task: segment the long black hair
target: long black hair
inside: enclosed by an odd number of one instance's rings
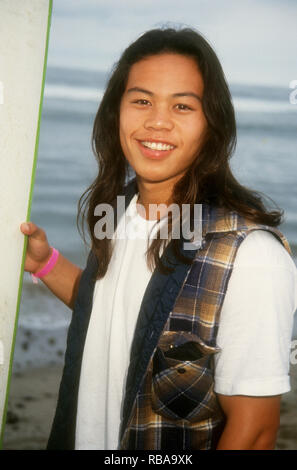
[[[92,137],[93,150],[98,163],[98,175],[92,184],[80,198],[78,208],[78,219],[81,223],[83,234],[86,221],[94,252],[98,259],[98,279],[103,277],[106,273],[112,252],[111,240],[107,238],[100,240],[95,237],[94,227],[99,218],[94,215],[95,206],[101,203],[115,204],[116,197],[123,189],[131,170],[121,147],[119,133],[119,113],[121,100],[125,90],[131,66],[147,57],[167,53],[182,54],[195,60],[203,78],[204,90],[202,101],[203,110],[208,124],[206,137],[197,157],[183,177],[176,183],[173,193],[173,202],[181,206],[181,204],[210,203],[235,211],[254,222],[274,226],[280,225],[283,212],[279,210],[267,211],[263,201],[264,195],[241,185],[231,172],[229,161],[236,147],[236,126],[235,115],[230,92],[222,67],[214,50],[202,35],[193,29],[187,28],[176,29],[172,28],[150,30],[143,34],[125,50],[113,69],[95,119]],[[147,260],[150,267],[157,266],[162,272],[169,272],[161,262],[159,253],[161,244],[167,242],[158,238],[153,240],[147,251]],[[175,253],[179,256],[178,240],[172,240]]]

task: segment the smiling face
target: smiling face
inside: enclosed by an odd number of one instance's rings
[[[121,101],[120,112],[120,140],[123,152],[136,174],[138,183],[145,184],[158,183],[172,187],[182,177],[193,161],[197,158],[207,127],[207,122],[202,107],[202,99],[204,86],[202,76],[194,59],[183,55],[171,53],[150,56],[136,63],[131,67],[126,88]]]

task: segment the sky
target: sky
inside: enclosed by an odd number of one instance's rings
[[[48,61],[49,65],[87,69],[109,70],[118,59],[123,50],[142,33],[147,30],[167,24],[172,25],[180,24],[193,27],[203,34],[218,55],[229,83],[242,83],[289,87],[289,83],[297,77],[297,0],[53,0],[53,12]]]

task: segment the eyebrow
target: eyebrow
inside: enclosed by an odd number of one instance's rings
[[[171,96],[176,97],[183,97],[188,96],[193,97],[199,101],[200,102],[201,101],[201,97],[197,94],[193,92],[187,91],[183,92],[175,93]],[[148,90],[138,87],[132,87],[127,90],[127,93],[138,92],[144,93],[150,95],[148,96],[153,96],[154,94],[154,93]]]

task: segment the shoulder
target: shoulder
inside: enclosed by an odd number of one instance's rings
[[[242,286],[240,291],[243,291],[243,285],[255,291],[259,291],[263,293],[269,291],[271,297],[280,296],[290,298],[292,303],[297,309],[297,268],[293,259],[283,245],[272,232],[265,230],[254,230],[248,234],[239,247],[235,258],[233,272],[233,281],[237,281]]]
[[[295,275],[297,281],[297,268],[291,256],[284,246],[273,232],[266,230],[259,229],[251,231],[241,243],[238,249],[235,260],[234,267],[273,267],[284,268],[290,271]]]
[[[225,300],[225,305],[232,305],[238,301],[242,304],[243,301],[256,311],[254,303],[257,303],[257,309],[268,312],[268,301],[271,308],[282,310],[282,316],[285,309],[289,316],[297,309],[297,269],[294,260],[282,244],[273,233],[265,230],[256,230],[249,233],[241,243],[237,251],[231,277],[229,282]]]

